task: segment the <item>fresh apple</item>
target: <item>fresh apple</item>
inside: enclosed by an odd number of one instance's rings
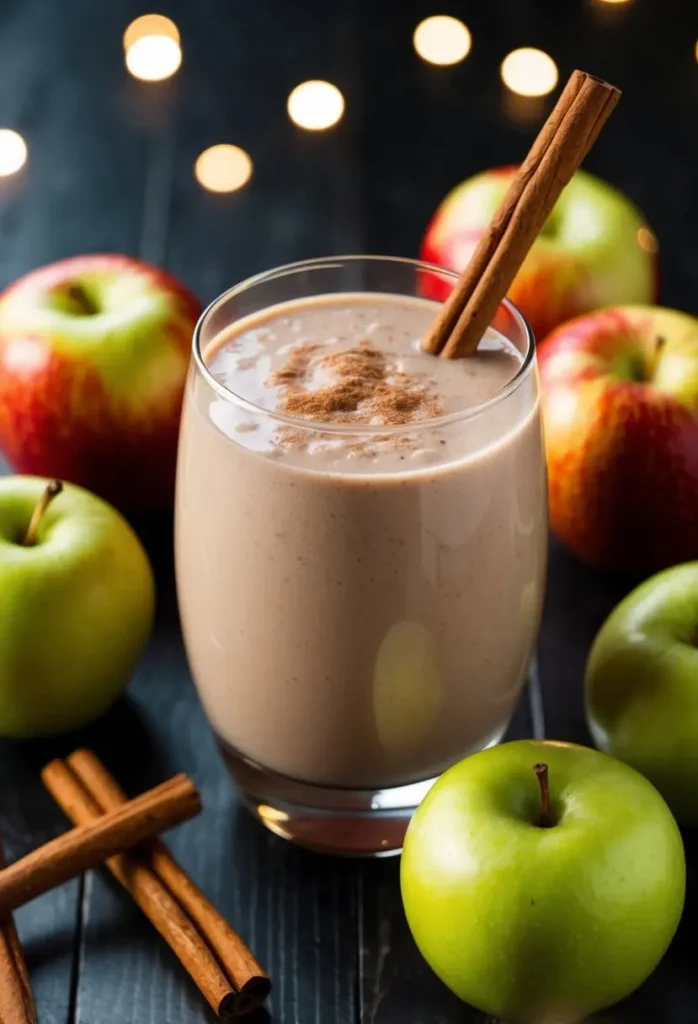
[[[654,783],[682,823],[698,825],[698,566],[698,562],[672,567],[644,582],[620,603],[605,622],[592,647],[586,669],[586,706],[588,723],[595,743],[603,750],[638,769]]]
[[[133,672],[151,630],[154,606],[154,582],[148,559],[135,533],[115,509],[85,490],[32,477],[0,477],[0,735],[17,738],[45,736],[81,727],[102,714],[124,689]]]
[[[652,302],[656,298],[655,239],[640,211],[617,189],[586,172],[578,171],[561,195],[550,217],[526,258],[508,294],[525,315],[538,339],[542,339],[554,326],[577,315],[608,305]],[[503,167],[480,173],[457,186],[442,202],[429,224],[420,254],[424,260],[462,271],[516,173],[516,167]],[[433,277],[434,298],[445,298],[450,286]]]
[[[515,1024],[573,1024],[629,995],[652,972],[667,949],[681,917],[685,892],[685,860],[680,833],[672,814],[655,788],[633,769],[589,748],[559,742],[515,741],[473,755],[447,771],[430,790],[408,828],[401,865],[401,885],[407,919],[419,949],[435,972],[459,997],[488,1014]]]
[[[628,574],[645,574],[698,556],[698,320],[685,314],[656,307],[627,307],[601,311],[560,326],[539,349],[549,483],[551,529],[577,556],[596,567]]]
[[[128,512],[148,512],[169,507],[173,499],[178,426],[193,329],[202,307],[184,286],[160,269],[122,255],[91,255],[67,259],[33,271],[0,294],[0,447],[18,472],[57,477],[85,486]]]

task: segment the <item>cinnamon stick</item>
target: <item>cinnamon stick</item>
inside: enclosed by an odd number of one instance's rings
[[[163,844],[155,839],[137,852],[111,859],[106,866],[128,891],[173,950],[216,1012],[223,1016],[239,1016],[260,1006],[270,992],[271,983],[252,953],[207,898],[176,862]],[[127,798],[120,786],[95,755],[88,751],[77,751],[64,763],[58,762],[48,766],[43,775],[45,785],[70,818],[77,823],[93,820],[96,815],[113,812],[125,803]]]
[[[449,358],[459,358],[473,353],[495,314],[530,248],[551,212],[560,194],[593,145],[602,127],[620,98],[620,91],[611,85],[580,71],[575,70],[521,166],[456,286],[441,310],[431,332],[423,341],[422,350]]]
[[[165,845],[157,838],[146,845],[146,859],[152,870],[170,890],[207,940],[241,996],[254,991],[261,997],[254,1005],[259,1005],[269,993],[272,984],[257,960],[241,938],[199,888],[174,859]],[[87,750],[80,750],[68,757],[68,764],[105,813],[115,810],[128,800],[124,791],[95,754]],[[249,1001],[241,998],[237,1002],[242,1005]]]
[[[109,857],[122,852],[199,813],[201,804],[194,784],[185,775],[179,775],[126,804],[116,812],[74,829],[56,838],[0,872],[0,916],[89,869],[99,866]]]
[[[0,923],[0,1023],[5,1024],[36,1024],[36,1010],[27,967],[12,916],[8,914]],[[0,870],[4,865],[3,849],[0,844]]]

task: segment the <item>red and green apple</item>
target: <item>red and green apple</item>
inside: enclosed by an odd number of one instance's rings
[[[160,269],[123,255],[89,255],[64,260],[29,273],[0,295],[0,447],[17,472],[65,479],[94,491],[128,512],[150,512],[172,505],[178,428],[193,329],[202,309],[197,299],[179,282]]]
[[[553,211],[526,258],[507,295],[522,310],[539,341],[558,324],[573,317],[604,306],[655,301],[656,276],[655,265],[656,240],[640,211],[616,188],[585,172],[578,171],[563,191]],[[516,167],[502,167],[480,173],[454,188],[439,206],[430,223],[422,243],[422,259],[459,271],[463,270],[516,173]],[[433,278],[434,298],[446,298],[448,285]]]
[[[698,507],[698,320],[683,313],[658,307],[636,306],[604,310],[567,322],[551,334],[539,349],[549,484],[550,523],[554,534],[581,559],[598,568],[637,576],[698,557],[696,518]]]

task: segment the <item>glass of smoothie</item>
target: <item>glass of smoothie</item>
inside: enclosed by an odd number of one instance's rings
[[[176,514],[176,559],[178,596],[185,643],[196,686],[230,772],[250,808],[272,831],[314,849],[347,854],[379,855],[399,851],[410,816],[436,776],[459,759],[502,739],[524,685],[538,630],[544,586],[547,539],[546,482],[534,340],[523,316],[506,300],[473,357],[450,360],[424,353],[419,346],[437,314],[458,276],[423,263],[395,258],[342,256],[290,265],[248,279],[212,302],[196,329],[180,437]]]

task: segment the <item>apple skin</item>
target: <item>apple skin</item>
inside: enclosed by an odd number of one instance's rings
[[[43,737],[79,728],[100,716],[119,696],[130,679],[152,628],[155,594],[152,572],[142,545],[124,518],[105,502],[81,488],[69,485],[52,501],[42,517],[36,546],[26,547],[16,541],[25,534],[32,512],[49,481],[31,477],[0,477],[0,735],[15,738]]]
[[[698,561],[665,570],[641,584],[616,607],[599,631],[591,650],[586,668],[585,691],[587,721],[597,747],[634,767],[653,782],[682,824],[698,825],[698,685]]]
[[[97,254],[71,258],[37,269],[10,286],[0,297],[0,446],[17,472],[65,479],[94,491],[128,513],[154,512],[172,506],[179,420],[193,329],[202,310],[199,301],[181,284],[162,270],[126,256]],[[99,312],[85,312],[81,301],[75,298],[76,289],[87,295]]]
[[[654,307],[619,307],[575,319],[554,331],[538,349],[548,469],[550,522],[553,533],[581,559],[597,568],[628,575],[645,575],[677,563],[698,558],[698,320],[680,312]]]
[[[640,211],[620,192],[607,183],[583,171],[578,171],[561,195],[546,225],[531,249],[507,294],[524,314],[538,340],[544,338],[558,323],[594,309],[617,304],[653,302],[656,298],[656,241]],[[516,173],[516,167],[499,167],[476,175],[453,189],[441,203],[428,226],[421,248],[421,259],[460,271],[464,268]],[[434,298],[444,299],[450,288],[434,277]]]
[[[401,886],[408,922],[418,947],[438,976],[461,998],[487,1014],[518,1024],[572,1024],[623,998],[639,986],[658,964],[677,929],[684,903],[686,867],[680,832],[666,804],[651,783],[631,768],[589,748],[547,741],[515,741],[475,754],[447,771],[435,784],[418,809],[407,831],[401,867]],[[558,822],[551,828],[539,828],[540,794],[533,766],[541,761],[549,766],[551,805]]]

